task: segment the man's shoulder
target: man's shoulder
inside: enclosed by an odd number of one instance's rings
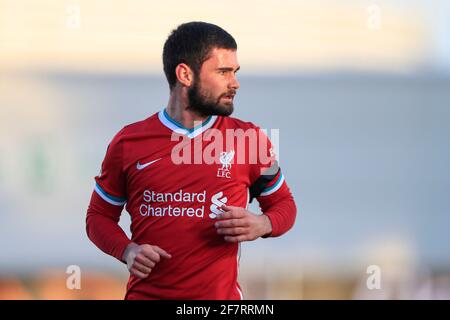
[[[223,117],[223,119],[224,123],[227,128],[240,129],[246,130],[249,129],[259,129],[259,126],[258,126],[252,122],[248,121],[244,121],[244,120],[233,117],[227,116],[229,117]]]
[[[154,128],[156,123],[157,123],[157,113],[156,113],[145,119],[131,123],[127,124],[118,132],[117,133],[115,137],[117,139],[122,139],[125,137],[148,132],[150,128]]]
[[[158,117],[158,113],[156,113],[145,119],[125,125],[121,131],[125,134],[131,134],[144,132],[148,131],[148,129],[153,127],[154,125],[158,120],[157,115]]]

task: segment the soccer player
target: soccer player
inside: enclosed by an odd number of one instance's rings
[[[178,26],[169,36],[164,45],[163,63],[170,90],[170,97],[166,108],[144,120],[126,126],[116,134],[109,145],[87,210],[86,227],[88,237],[98,248],[126,264],[130,274],[125,299],[244,299],[237,280],[240,242],[283,235],[293,226],[296,215],[296,206],[277,161],[271,142],[261,129],[252,123],[230,117],[233,111],[233,100],[239,87],[236,74],[240,67],[237,58],[237,46],[233,37],[219,26],[203,22],[190,22]],[[131,217],[131,240],[117,224],[124,205]],[[257,198],[263,215],[255,214],[247,210],[248,203]]]

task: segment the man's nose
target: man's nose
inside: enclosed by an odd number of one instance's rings
[[[236,76],[234,75],[233,74],[231,82],[229,86],[235,90],[238,90],[240,87],[240,83],[238,81]]]

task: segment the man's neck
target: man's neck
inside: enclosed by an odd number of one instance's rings
[[[183,97],[175,94],[171,94],[169,100],[168,107],[167,105],[166,111],[171,118],[179,123],[187,129],[191,129],[198,125],[201,122],[205,121],[209,117],[205,116],[202,116],[188,109],[187,108],[187,97]]]

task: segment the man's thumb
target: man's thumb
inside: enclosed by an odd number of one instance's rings
[[[166,258],[170,259],[172,256],[164,250],[161,248],[157,246],[154,246],[154,250],[163,257]]]

